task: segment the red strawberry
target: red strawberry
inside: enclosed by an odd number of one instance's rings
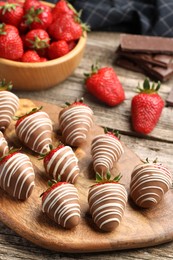
[[[63,14],[67,14],[73,16],[75,13],[76,15],[76,10],[65,0],[61,0],[57,2],[55,6],[52,10],[53,21],[54,20],[56,20],[59,16]]]
[[[22,57],[23,53],[23,43],[21,38],[16,27],[12,25],[0,24],[0,58],[3,58],[11,60],[18,60]]]
[[[102,134],[95,137],[92,141],[91,148],[91,152],[93,160],[93,166],[95,171],[104,176],[106,173],[112,169],[114,163],[118,161],[124,151],[121,143],[117,136],[117,131],[113,131],[111,132],[106,129],[105,130],[105,134]]]
[[[40,5],[40,1],[38,0],[25,0],[23,8],[24,8],[25,13],[26,13],[28,9],[33,8],[35,9],[39,7]]]
[[[10,125],[12,118],[17,110],[19,106],[19,100],[17,96],[13,93],[7,90],[11,90],[13,86],[11,82],[6,82],[5,78],[4,80],[0,80],[0,129],[3,130],[4,130]]]
[[[41,108],[34,108],[33,110],[26,114],[20,117],[16,117],[18,120],[15,126],[16,132],[16,134],[21,142],[23,143],[29,148],[34,151],[38,153],[46,153],[50,150],[50,146],[52,143],[52,137],[51,139],[52,133],[52,123],[47,113],[39,110],[43,107],[39,107]]]
[[[0,21],[9,25],[13,25],[17,27],[18,27],[20,23],[22,20],[23,14],[24,16],[23,6],[19,4],[14,2],[15,3],[4,2],[3,5],[1,1],[0,4]]]
[[[59,118],[60,130],[62,131],[62,135],[65,143],[70,145],[73,146],[78,146],[87,140],[87,135],[88,135],[93,123],[93,111],[85,104],[84,104],[81,99],[80,101],[76,101],[72,104],[66,103],[68,106],[62,110],[60,111]]]
[[[25,35],[24,39],[24,43],[25,47],[31,49],[35,50],[38,54],[38,55],[42,57],[46,57],[47,56],[48,48],[50,43],[50,39],[48,34],[45,30],[41,29],[35,29],[30,31]]]
[[[89,191],[88,196],[89,209],[92,216],[92,218],[97,227],[102,230],[107,231],[113,231],[119,224],[122,219],[125,209],[127,202],[127,192],[125,188],[122,184],[119,183],[120,177],[121,176],[118,176],[112,180],[110,180],[110,174],[108,173],[106,178],[102,179],[102,178],[98,173],[96,177],[98,184],[92,186]]]
[[[59,144],[57,148],[51,149],[47,154],[43,155],[44,161],[44,166],[46,171],[53,179],[58,180],[60,176],[61,181],[66,181],[71,183],[75,183],[77,179],[79,173],[78,160],[70,146],[64,146],[63,144]]]
[[[77,42],[75,41],[68,41],[70,42],[66,42],[68,43],[69,50],[70,52],[73,48],[74,50],[75,45],[76,47]]]
[[[42,4],[40,4],[39,7],[34,8],[34,7],[31,8],[27,10],[24,21],[27,26],[31,29],[40,29],[47,30],[48,26],[49,27],[52,22],[52,16],[51,9],[49,7]]]
[[[19,152],[14,150],[10,150],[8,154],[3,157],[0,158],[0,187],[13,197],[18,199],[20,200],[24,200],[28,198],[30,196],[34,186],[34,182],[35,176],[32,164],[28,156]]]
[[[63,40],[69,42],[67,41],[77,40],[82,36],[83,32],[83,28],[81,23],[74,20],[76,19],[70,15],[66,14],[67,15],[62,14],[48,27],[48,32],[51,37],[56,40]]]
[[[135,204],[143,208],[150,208],[156,205],[162,200],[164,195],[172,186],[172,175],[170,171],[165,167],[161,164],[157,163],[156,159],[154,162],[150,163],[147,158],[146,162],[144,162],[136,166],[133,171],[131,176],[130,191],[130,195]]]
[[[85,83],[87,90],[99,100],[110,106],[115,106],[123,102],[125,98],[125,95],[123,87],[120,82],[113,68],[109,67],[99,68],[96,66],[92,65],[90,74],[84,74],[86,78]]]
[[[66,41],[60,40],[61,41],[52,42],[48,50],[48,55],[50,59],[55,59],[63,56],[69,52],[69,47]]]
[[[145,79],[144,83],[143,84],[143,88],[138,88],[139,92],[140,93],[133,97],[131,104],[131,106],[132,124],[135,131],[143,134],[147,134],[151,132],[153,130],[157,123],[161,115],[162,110],[164,106],[164,102],[163,100],[158,93],[158,91],[160,87],[160,83],[159,81],[155,88],[155,86],[154,82],[151,87],[151,85],[148,79]]]
[[[6,139],[5,139],[3,134],[0,130],[0,157],[2,157],[6,155],[7,153],[8,155],[9,149]]]
[[[22,62],[41,62],[40,56],[38,55],[36,51],[32,50],[27,50],[29,51],[26,51],[23,55],[21,59]]]
[[[79,199],[77,190],[74,185],[66,182],[60,182],[56,183],[53,183],[55,184],[50,183],[51,187],[44,193],[43,192],[42,203],[42,211],[44,212],[52,219],[57,223],[63,227],[67,229],[70,229],[78,225],[80,220],[80,210]]]

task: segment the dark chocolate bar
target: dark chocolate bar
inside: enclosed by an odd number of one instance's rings
[[[171,91],[168,96],[166,100],[167,105],[169,106],[173,106],[173,89],[172,87]]]
[[[139,66],[144,69],[145,72],[151,77],[160,81],[164,82],[170,79],[173,75],[173,64],[171,64],[167,67],[169,68],[158,67],[160,66],[154,66],[150,64],[146,63],[142,62],[144,63],[141,62],[140,64],[138,63]]]
[[[173,38],[167,38],[155,36],[147,36],[139,35],[125,34],[121,34],[120,37],[120,45],[123,51],[138,52],[152,53],[156,53],[173,54]]]
[[[136,72],[144,73],[144,72],[136,63],[131,60],[127,59],[123,57],[117,57],[116,61],[115,59],[115,64],[123,68]]]
[[[173,59],[173,55],[159,54],[155,54],[137,53],[133,53],[125,51],[122,50],[120,46],[119,47],[117,50],[117,54],[135,61],[147,62],[154,65],[160,66],[166,68],[169,66]]]

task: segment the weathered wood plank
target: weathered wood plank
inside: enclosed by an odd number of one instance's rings
[[[97,123],[101,125],[119,129],[122,134],[122,141],[131,149],[135,152],[143,159],[147,157],[153,159],[156,157],[163,163],[167,165],[173,172],[173,163],[172,159],[173,155],[173,134],[172,127],[173,123],[172,108],[165,107],[161,118],[155,130],[149,136],[152,140],[136,137],[130,126],[130,102],[135,93],[135,88],[139,81],[141,84],[145,77],[143,74],[125,70],[114,65],[114,53],[119,43],[119,34],[113,33],[94,32],[89,34],[86,51],[79,67],[77,68],[72,76],[60,85],[48,90],[37,92],[16,91],[18,97],[36,99],[55,104],[62,105],[66,101],[72,101],[77,98],[83,96],[88,104],[94,109]],[[59,253],[43,249],[31,243],[20,237],[1,223],[0,224],[0,259],[4,260],[35,259],[65,259],[88,259],[93,260],[110,259],[108,260],[116,259],[120,260],[123,259],[157,259],[173,259],[173,243],[169,243],[155,247],[136,250],[130,250],[118,252],[111,252],[88,254],[82,254],[78,255],[72,254]],[[83,73],[89,71],[91,64],[97,61],[102,66],[113,66],[118,74],[119,78],[125,89],[126,95],[126,99],[124,103],[117,107],[113,108],[109,108],[103,105],[101,107],[99,102],[88,94],[84,87],[83,80],[84,80]],[[160,93],[165,100],[173,84],[173,79],[162,85]]]

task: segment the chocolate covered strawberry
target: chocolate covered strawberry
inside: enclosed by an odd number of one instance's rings
[[[78,101],[73,102],[75,103],[69,104],[67,102],[67,107],[60,111],[59,118],[60,130],[62,131],[62,135],[64,139],[66,144],[73,146],[78,146],[81,144],[86,141],[88,133],[91,128],[93,124],[93,111],[85,103],[84,104],[82,99]]]
[[[3,134],[0,130],[0,157],[5,156],[7,153],[8,155],[9,149],[6,139],[5,139]]]
[[[134,130],[137,132],[144,134],[149,134],[155,127],[158,122],[162,112],[164,106],[164,102],[160,95],[159,96],[158,91],[160,87],[160,81],[155,87],[155,84],[150,84],[149,80],[147,79],[146,78],[143,84],[143,88],[138,87],[138,89],[139,93],[133,97],[131,104],[132,125]]]
[[[97,227],[102,230],[107,231],[113,231],[120,223],[124,214],[125,209],[127,202],[127,192],[125,188],[122,184],[119,183],[120,177],[121,176],[118,176],[112,180],[110,179],[110,175],[108,172],[106,178],[102,178],[99,174],[97,174],[96,179],[98,183],[92,186],[89,190],[88,197],[89,209],[92,216],[92,218]]]
[[[158,204],[162,199],[165,193],[171,188],[172,184],[172,175],[170,171],[165,167],[161,164],[156,161],[150,163],[147,159],[146,162],[144,162],[136,166],[133,171],[131,176],[130,191],[130,195],[135,204],[143,208],[150,208]]]
[[[42,111],[41,112],[41,107],[39,108],[34,108],[33,110],[26,114],[20,117],[16,117],[17,121],[15,126],[16,134],[21,142],[30,149],[35,152],[40,153],[46,153],[48,152],[50,148],[49,147],[51,143],[52,145],[52,123],[47,113]]]
[[[117,131],[109,131],[105,128],[105,134],[102,134],[97,136],[92,140],[91,149],[91,153],[93,160],[93,165],[95,172],[97,172],[102,175],[106,174],[109,169],[109,172],[112,168],[114,163],[118,161],[124,151],[121,143],[119,139],[119,136]]]
[[[19,100],[17,96],[14,93],[10,92],[10,91],[12,87],[12,83],[11,82],[7,82],[5,81],[7,80],[4,79],[0,80],[0,130],[4,130],[8,127],[11,122],[12,118],[17,110],[19,106]]]
[[[42,211],[46,213],[50,218],[63,227],[67,229],[70,229],[78,225],[80,220],[80,210],[79,199],[77,190],[74,185],[66,182],[59,182],[55,183],[49,182],[51,186],[47,191],[42,194]]]
[[[115,71],[111,67],[107,67],[99,68],[98,66],[92,65],[90,73],[85,73],[85,85],[87,90],[94,96],[99,100],[108,105],[109,106],[115,106],[123,102],[125,98],[125,95],[123,87],[118,78]]]
[[[3,157],[0,158],[0,187],[7,192],[11,196],[20,200],[25,200],[30,196],[34,186],[35,173],[34,172],[33,166],[28,156],[24,154],[14,150],[10,150],[8,154]]]
[[[54,148],[55,149],[52,148],[47,154],[43,155],[44,159],[44,166],[49,176],[56,180],[61,179],[61,181],[66,181],[71,183],[75,183],[79,174],[78,160],[73,151],[71,147],[67,146],[62,145],[64,144],[59,144],[58,147]]]

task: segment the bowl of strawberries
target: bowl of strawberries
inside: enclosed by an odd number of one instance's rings
[[[65,0],[61,0],[54,5],[49,3],[38,0],[27,0],[23,1],[17,0],[9,0],[4,2],[0,2],[0,78],[4,78],[8,81],[12,81],[14,89],[25,90],[37,90],[46,89],[57,85],[72,74],[79,64],[83,56],[87,37],[87,26],[81,22],[79,13]]]

